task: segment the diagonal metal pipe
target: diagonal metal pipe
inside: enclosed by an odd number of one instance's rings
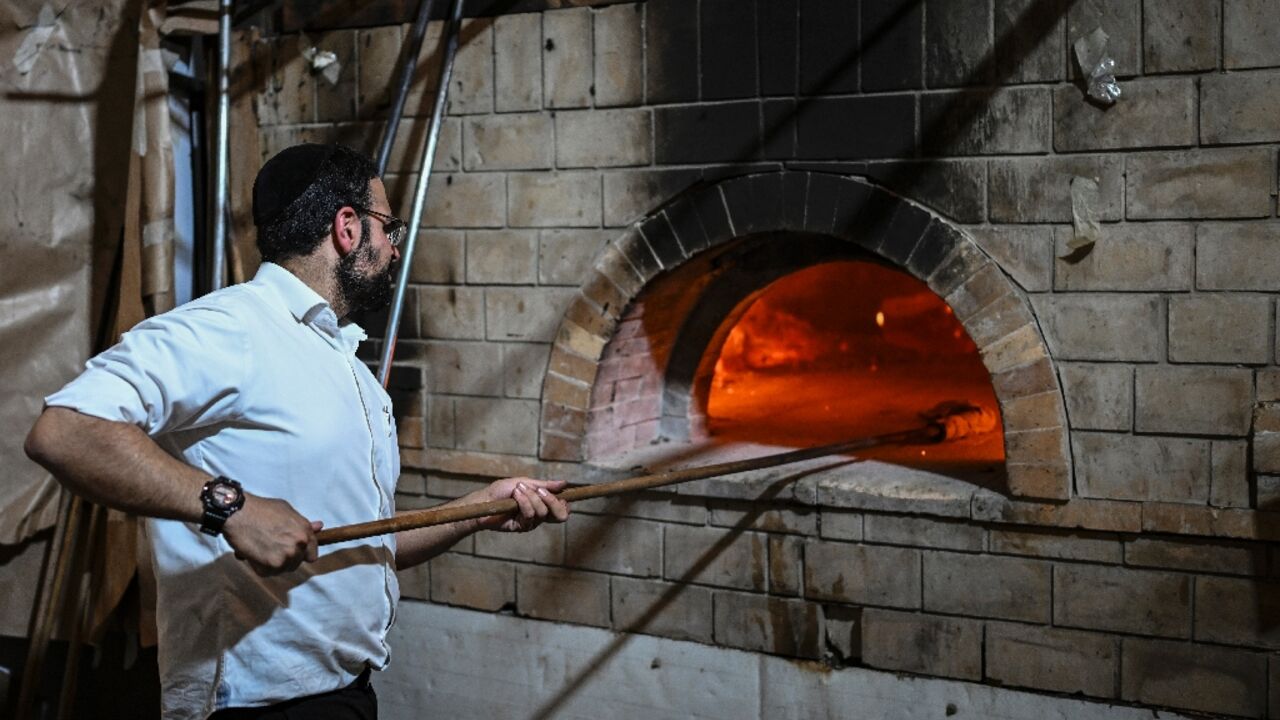
[[[388,120],[381,142],[377,158],[377,168],[379,176],[384,175],[388,164],[392,147],[396,138],[412,80],[417,64],[433,4],[433,0],[421,0],[417,16],[399,66],[396,81],[396,89]]]
[[[441,65],[429,132],[419,163],[419,173],[408,224],[409,233],[402,251],[396,288],[388,319],[378,371],[378,380],[385,389],[388,383],[403,309],[404,298],[425,204],[431,169],[437,149],[448,89],[459,40],[463,0],[452,0],[449,19],[444,31],[445,47]]]

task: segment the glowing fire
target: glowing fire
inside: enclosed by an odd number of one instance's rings
[[[870,263],[847,261],[816,266],[783,278],[767,288],[729,330],[716,361],[707,411],[710,432],[719,437],[777,444],[812,445],[910,428],[932,420],[925,409],[946,406],[948,400],[978,410],[981,427],[972,439],[930,447],[927,452],[919,447],[885,451],[876,455],[914,464],[1003,462],[1003,439],[990,379],[974,345],[946,303],[923,284],[899,271]]]

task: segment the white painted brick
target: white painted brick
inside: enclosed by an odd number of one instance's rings
[[[1063,259],[1071,254],[1068,244],[1075,235],[1071,227],[1062,226],[1056,229],[1056,257],[1055,290],[1182,291],[1191,289],[1194,236],[1194,226],[1189,223],[1122,223],[1101,225],[1102,232],[1090,252],[1075,263]]]
[[[484,292],[478,288],[430,286],[419,289],[419,305],[421,311],[422,336],[429,338],[456,339],[481,339],[485,338],[484,317]]]
[[[1064,44],[1066,18],[1061,5],[1037,3],[1032,0],[994,0],[994,38],[1007,40],[997,43],[996,73],[1010,83],[1017,83],[1058,80],[1064,78],[1064,65],[1068,54]]]
[[[567,525],[565,562],[568,566],[619,574],[646,577],[657,577],[661,575],[663,558],[662,539],[662,523],[610,516],[580,516]]]
[[[1123,553],[1120,541],[1113,536],[1085,532],[1060,530],[1048,528],[1022,531],[1018,530],[993,528],[990,533],[990,551],[995,553],[1118,564],[1122,561]]]
[[[1127,215],[1130,219],[1263,217],[1272,215],[1275,203],[1270,193],[1275,174],[1275,159],[1271,148],[1214,149],[1138,154],[1127,157]]]
[[[493,18],[471,18],[463,20],[460,32],[460,42],[450,80],[447,101],[447,112],[451,115],[459,115],[494,112],[494,63]]]
[[[1201,0],[1144,0],[1143,8],[1144,34],[1144,67],[1147,73],[1211,70],[1218,66],[1219,40],[1221,29],[1221,3]]]
[[[1202,141],[1207,144],[1254,143],[1272,143],[1280,141],[1280,85],[1280,71],[1218,74],[1207,75],[1200,80],[1200,120]]]
[[[865,540],[872,543],[974,551],[983,551],[986,545],[986,533],[982,527],[971,523],[906,516],[869,514],[865,518]]]
[[[427,194],[423,225],[429,227],[502,227],[505,223],[505,204],[506,197],[504,177],[500,174],[481,173],[433,176]]]
[[[595,86],[595,98],[597,106],[636,105],[641,102],[644,88],[643,69],[643,33],[642,24],[644,8],[643,2],[603,7],[596,12],[594,20],[595,48],[594,66]]]
[[[540,234],[538,268],[540,285],[581,285],[588,276],[588,272],[596,258],[616,235],[615,231],[587,230],[544,230]]]
[[[1206,440],[1126,435],[1109,433],[1073,432],[1072,439],[1075,461],[1077,493],[1084,497],[1120,500],[1143,500],[1192,503],[1204,503],[1208,501],[1211,471],[1210,443]]]
[[[1219,507],[1249,507],[1250,498],[1248,458],[1248,443],[1244,441],[1229,441],[1217,440],[1212,442],[1212,478],[1210,504]]]
[[[713,637],[713,590],[701,587],[616,576],[611,579],[613,626],[619,630],[656,635],[711,644]]]
[[[361,117],[371,118],[388,110],[391,102],[391,86],[401,51],[402,25],[358,29],[356,41],[359,58],[357,73],[357,103]]]
[[[420,233],[412,264],[410,283],[460,284],[465,276],[465,234],[461,231],[439,230]]]
[[[464,146],[463,163],[466,170],[472,171],[551,168],[554,158],[553,121],[547,113],[522,113],[468,118],[464,122]]]
[[[1111,631],[1185,638],[1190,637],[1191,619],[1191,575],[1102,566],[1064,564],[1054,567],[1054,625]]]
[[[1042,623],[1048,623],[1051,614],[1050,563],[1032,559],[997,556],[939,552],[923,552],[923,607],[925,611]]]
[[[490,288],[485,291],[485,311],[488,339],[504,341],[552,342],[563,315],[575,293],[572,289],[562,288]]]
[[[1131,366],[1115,364],[1060,363],[1059,372],[1062,381],[1067,413],[1071,427],[1075,429],[1116,430],[1128,430],[1132,428],[1133,371]]]
[[[1223,57],[1225,69],[1273,66],[1280,66],[1280,5],[1270,0],[1224,0],[1223,36],[1224,40]]]
[[[408,181],[395,196],[404,198],[402,206],[407,209],[411,206],[412,194],[416,185],[417,171],[421,166],[422,154],[428,138],[430,124],[428,118],[407,117],[402,120],[388,158],[388,172],[403,173]],[[440,126],[435,157],[432,166],[434,172],[455,172],[461,168],[462,152],[462,141],[461,122],[456,118],[444,118]],[[379,143],[382,137],[378,134]],[[433,185],[436,178],[432,177]]]
[[[1249,431],[1253,401],[1253,379],[1251,370],[1240,368],[1201,366],[1138,367],[1135,380],[1135,428],[1140,432],[1161,432],[1242,436]]]
[[[1128,701],[1234,715],[1261,717],[1266,707],[1267,663],[1264,654],[1203,645],[1125,637],[1122,642],[1121,698]],[[1170,668],[1178,668],[1180,681],[1170,678]]]
[[[534,284],[537,272],[537,232],[530,230],[474,230],[468,232],[466,238],[466,275],[468,283],[481,284]]]
[[[1102,634],[1018,624],[988,623],[986,633],[986,677],[1002,684],[1069,693],[1082,693],[1096,697],[1114,697],[1119,658],[1118,638]]]
[[[1051,290],[1053,282],[1054,248],[1053,228],[1046,226],[992,226],[971,229],[970,233],[976,243],[1007,273],[1026,291],[1039,292]]]
[[[1077,176],[1092,179],[1099,184],[1099,201],[1093,211],[1100,221],[1120,220],[1123,213],[1124,181],[1123,159],[1117,156],[1066,156],[991,160],[989,193],[990,213],[992,222],[1071,222],[1073,218],[1070,187],[1072,179]]]
[[[1273,303],[1270,297],[1213,293],[1171,297],[1169,301],[1169,357],[1171,361],[1181,362],[1266,364],[1272,355],[1271,332]]]
[[[862,661],[870,667],[976,680],[981,676],[982,622],[974,620],[870,609],[863,612],[862,647]]]
[[[541,396],[542,384],[547,368],[550,345],[538,343],[502,343],[502,353],[503,394],[508,397],[515,397],[529,399],[537,399]]]
[[[434,393],[499,396],[502,390],[502,367],[500,358],[485,343],[468,342],[433,341],[426,343],[425,357],[428,387]]]
[[[509,195],[508,218],[512,227],[599,227],[602,217],[600,176],[596,173],[583,171],[552,173],[513,173],[508,177]]]
[[[547,108],[587,107],[591,105],[593,92],[592,12],[589,7],[546,11],[543,15],[543,35],[544,101]]]
[[[1160,299],[1154,295],[1100,294],[1059,294],[1030,296],[1051,353],[1056,358],[1062,360],[1134,361],[1154,361],[1160,359],[1163,330]]]
[[[767,548],[765,535],[753,532],[734,532],[720,528],[707,528],[673,525],[666,525],[664,539],[664,575],[666,579],[762,592],[767,588]]]
[[[1280,229],[1280,223],[1268,222],[1264,223],[1206,223],[1199,225],[1197,230],[1196,275],[1198,288],[1209,290],[1246,290],[1275,291],[1280,284]]]
[[[1059,85],[1054,91],[1054,148],[1060,152],[1133,148],[1190,146],[1196,143],[1196,86],[1193,78],[1130,79],[1122,84],[1125,102],[1103,107],[1096,105],[1077,84]]]
[[[626,166],[648,164],[652,158],[652,114],[645,109],[567,111],[555,113],[556,165],[562,168]]]
[[[653,211],[663,203],[699,181],[701,174],[698,170],[623,170],[603,173],[604,213],[604,224],[612,228],[627,225]]]
[[[495,44],[495,105],[498,113],[537,110],[542,107],[542,16],[538,12],[499,16],[494,22]]]
[[[906,608],[920,608],[920,554],[919,550],[893,547],[810,541],[805,546],[805,578],[806,598]]]
[[[459,397],[455,399],[455,415],[457,444],[460,449],[512,454],[537,455],[539,403],[530,400]]]

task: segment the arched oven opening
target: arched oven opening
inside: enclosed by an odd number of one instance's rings
[[[909,272],[847,241],[824,235],[795,232],[772,232],[745,237],[700,254],[655,279],[636,297],[602,356],[588,415],[586,460],[593,465],[620,468],[686,466],[809,447],[919,427],[929,414],[968,407],[982,408],[999,418],[1000,409],[990,376],[976,346],[945,301]],[[1003,432],[997,420],[995,430],[956,441],[932,445],[886,446],[860,454],[855,472],[864,475],[888,474],[896,478],[943,476],[998,490],[1005,488]]]

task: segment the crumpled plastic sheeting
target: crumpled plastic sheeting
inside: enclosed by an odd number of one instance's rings
[[[301,55],[308,61],[312,73],[321,75],[331,86],[337,84],[339,80],[342,66],[334,52],[320,49],[306,40],[309,46],[302,48]]]
[[[1076,40],[1073,46],[1077,61],[1086,81],[1086,91],[1089,97],[1106,105],[1114,104],[1123,94],[1114,74],[1115,60],[1106,53],[1109,36],[1099,27],[1091,33]]]
[[[49,474],[26,458],[21,446],[45,396],[78,374],[90,351],[95,321],[90,309],[100,307],[106,284],[95,276],[96,258],[119,237],[127,165],[114,158],[128,159],[128,119],[114,119],[121,86],[127,103],[133,79],[132,50],[125,57],[124,73],[118,73],[121,29],[137,23],[124,20],[124,0],[88,4],[58,3],[36,4],[0,0],[0,126],[5,129],[4,164],[9,181],[0,190],[0,332],[0,442],[0,544],[14,545],[56,522],[60,490]],[[12,633],[8,609],[0,619],[0,631]],[[126,29],[125,46],[136,48],[136,38]],[[110,136],[119,127],[126,128],[123,138]],[[25,632],[25,616],[17,634]]]

